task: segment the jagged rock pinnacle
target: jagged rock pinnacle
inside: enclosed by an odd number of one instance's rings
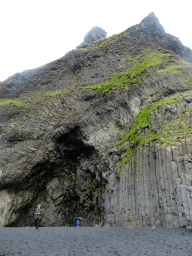
[[[101,38],[106,38],[107,33],[106,32],[106,31],[99,27],[96,26],[94,27],[86,34],[84,38],[84,43],[83,41],[80,45],[76,47],[76,49],[80,48],[84,48],[88,46],[88,44]]]
[[[151,13],[142,20],[141,23],[146,23],[150,26],[156,26],[156,27],[164,32],[165,32],[165,30],[161,24],[160,23],[158,19],[152,11]]]
[[[89,43],[93,41],[97,40],[101,38],[105,38],[107,34],[106,31],[101,28],[100,28],[96,26],[94,27],[86,34],[84,38],[84,42]]]

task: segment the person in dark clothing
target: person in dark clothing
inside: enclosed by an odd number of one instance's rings
[[[42,212],[41,208],[41,204],[39,204],[35,211],[35,223],[36,231],[39,231],[39,226],[41,218]]]

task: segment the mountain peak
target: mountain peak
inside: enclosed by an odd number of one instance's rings
[[[148,13],[150,14],[144,18],[141,22],[142,23],[146,23],[150,26],[156,26],[156,27],[164,32],[165,32],[165,30],[161,24],[160,23],[158,19],[155,15],[154,12],[150,12],[152,13]]]

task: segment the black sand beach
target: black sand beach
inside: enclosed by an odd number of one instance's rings
[[[35,228],[30,227],[26,228],[0,228],[0,256],[20,256],[18,255],[27,256],[55,256],[57,255],[72,256],[133,256],[144,255],[155,256],[171,255],[178,256],[192,256],[192,230],[188,230],[184,228],[158,228],[154,229],[150,227],[137,228],[131,229],[127,228],[103,227],[94,228],[90,227],[40,227],[39,232],[35,231]]]

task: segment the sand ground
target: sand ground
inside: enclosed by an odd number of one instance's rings
[[[150,227],[146,227],[130,229],[129,228],[101,227],[40,227],[38,232],[32,227],[27,228],[21,227],[17,228],[0,228],[0,256],[29,256],[55,256],[57,255],[68,256],[133,256],[142,255],[157,256],[169,255],[180,256],[192,256],[192,230],[188,230],[184,228],[158,228],[154,229]]]

